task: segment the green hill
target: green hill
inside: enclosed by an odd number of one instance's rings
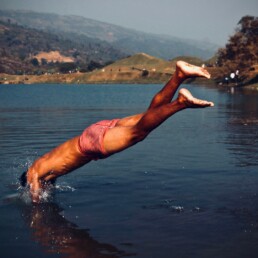
[[[106,67],[105,68],[105,69],[109,69],[132,70],[145,70],[161,72],[165,72],[165,70],[170,68],[170,62],[159,58],[154,57],[144,53],[139,53],[120,60]]]
[[[173,65],[171,62],[158,58],[149,55],[144,53],[139,53],[132,56],[119,60],[112,64],[102,68],[101,70],[96,70],[91,73],[85,74],[79,79],[88,83],[158,83],[167,81],[171,75],[175,70],[175,62]]]

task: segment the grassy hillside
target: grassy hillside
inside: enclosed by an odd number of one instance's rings
[[[154,57],[144,53],[138,53],[138,54],[119,60],[100,69],[97,69],[91,72],[86,73],[62,74],[57,74],[37,76],[12,76],[2,75],[2,79],[0,76],[0,83],[23,83],[157,83],[166,82],[171,76],[174,73],[176,65],[176,60],[167,61],[159,58]],[[200,60],[195,58],[187,57],[181,57],[180,60],[200,62]]]
[[[170,62],[154,57],[144,53],[138,53],[138,54],[125,58],[103,68],[104,69],[94,71],[93,73],[89,74],[84,78],[87,82],[102,83],[119,83],[155,83],[167,80],[171,75],[176,68],[171,66]]]
[[[159,58],[154,57],[144,53],[139,53],[132,56],[119,60],[116,62],[104,68],[106,69],[121,70],[137,70],[141,71],[146,70],[150,71],[165,72],[170,66],[170,62]]]
[[[198,65],[204,64],[202,60],[191,57],[179,57],[172,60],[168,61],[153,57],[144,53],[140,53],[135,55],[122,59],[114,63],[87,73],[80,73],[80,72],[68,74],[64,74],[30,75],[14,75],[0,74],[0,84],[9,84],[24,83],[28,84],[43,83],[70,83],[74,84],[87,83],[131,83],[165,83],[171,76],[174,72],[176,67],[176,63],[178,59]],[[201,83],[208,84],[215,84],[224,72],[224,68],[213,66],[207,68],[212,75],[212,80],[208,81],[208,79],[188,80],[188,83],[195,82],[199,84]],[[246,78],[244,83],[249,85],[251,84],[255,86],[258,72],[258,67],[256,64],[249,72],[245,74]]]
[[[153,57],[143,53],[141,53],[122,59],[101,69],[97,69],[91,72],[85,73],[59,74],[52,74],[36,76],[11,76],[4,74],[0,77],[0,83],[30,83],[28,84],[37,83],[157,83],[168,80],[168,79],[175,70],[175,65],[168,61]]]

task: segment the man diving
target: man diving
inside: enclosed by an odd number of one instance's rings
[[[40,190],[50,183],[52,183],[59,177],[69,173],[93,160],[103,159],[128,148],[145,139],[151,131],[155,129],[167,119],[179,111],[189,108],[202,108],[215,106],[212,102],[195,98],[188,90],[184,89],[180,90],[176,99],[171,101],[181,83],[188,78],[201,77],[210,78],[208,71],[203,68],[186,63],[182,61],[178,61],[176,65],[176,70],[172,77],[165,85],[153,98],[148,108],[145,112],[127,117],[118,119],[100,121],[86,128],[82,134],[69,140],[37,159],[21,177],[22,186],[28,185],[33,202],[40,202]]]

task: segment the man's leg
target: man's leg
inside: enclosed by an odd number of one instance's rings
[[[185,89],[181,89],[177,99],[171,103],[165,104],[157,107],[149,109],[144,113],[136,124],[132,126],[117,126],[107,131],[104,138],[104,147],[107,152],[111,154],[121,151],[131,146],[144,139],[150,132],[156,128],[171,116],[180,111],[186,108],[202,108],[211,106],[215,105],[211,102],[194,98],[189,91]]]
[[[201,100],[193,97],[189,91],[185,89],[181,89],[179,92],[178,98],[174,101],[171,103],[169,103],[153,109],[149,109],[142,118],[136,125],[137,129],[144,132],[143,133],[143,134],[147,134],[164,122],[165,120],[179,111],[180,111],[187,108],[203,108],[215,105],[211,102],[205,100]]]
[[[204,68],[192,65],[187,63],[183,61],[178,61],[176,64],[176,70],[172,77],[171,78],[165,85],[153,98],[148,109],[156,108],[162,105],[170,103],[176,92],[181,83],[186,79],[194,77],[203,77],[210,78],[210,74]],[[118,126],[132,126],[138,123],[138,122],[142,117],[145,113],[135,115],[131,116],[121,119],[117,125]]]
[[[187,63],[183,61],[178,61],[176,64],[176,70],[172,77],[168,82],[161,90],[161,91],[156,94],[152,100],[149,109],[152,108],[156,108],[160,106],[165,104],[170,103],[178,88],[183,81],[189,78],[196,77],[204,77],[209,79],[210,75],[207,70],[201,67],[195,66]]]

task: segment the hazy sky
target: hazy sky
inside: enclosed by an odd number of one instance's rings
[[[242,16],[247,15],[257,16],[258,12],[258,0],[0,0],[0,9],[23,9],[44,12],[79,15],[85,17],[147,32],[162,34],[166,34],[179,37],[206,40],[224,46],[227,41],[229,36],[233,34],[238,22]]]

